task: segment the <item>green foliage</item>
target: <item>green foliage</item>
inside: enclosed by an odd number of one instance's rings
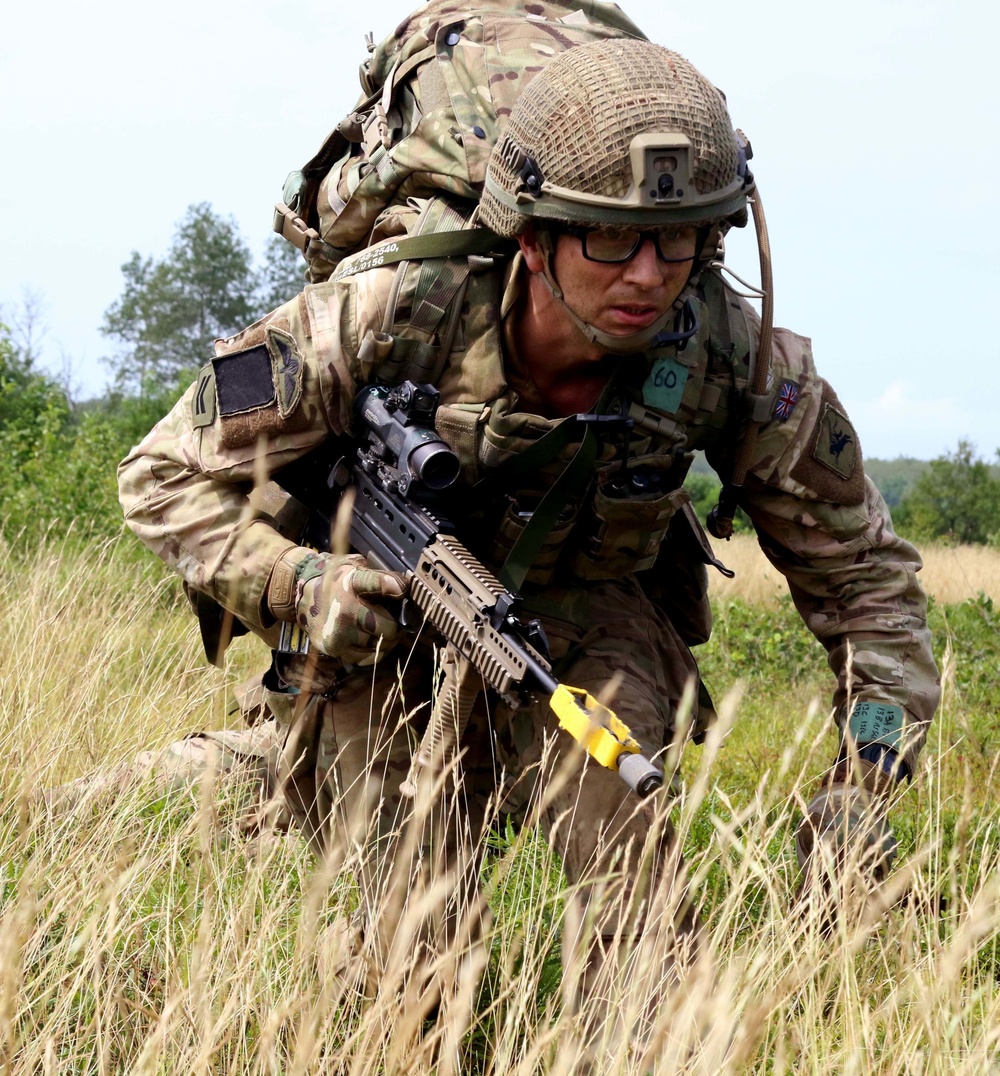
[[[213,354],[212,343],[217,337],[229,335],[251,322],[256,308],[256,281],[251,254],[234,221],[217,216],[206,202],[191,206],[177,228],[172,246],[164,259],[158,261],[135,252],[121,268],[126,281],[123,294],[106,312],[102,332],[120,345],[117,355],[111,362],[117,389],[146,396],[190,381],[194,373]]]
[[[0,323],[0,431],[33,431],[47,420],[43,417],[54,407],[58,408],[64,395],[54,380],[38,369],[32,355],[15,345],[7,326]],[[9,450],[15,445],[9,444],[4,446]]]
[[[691,497],[694,510],[700,519],[704,520],[717,501],[721,483],[714,475],[693,472],[688,474],[684,484]]]
[[[23,549],[31,548],[51,526],[63,531],[72,526],[81,537],[110,536],[122,528],[115,477],[116,464],[157,418],[138,400],[108,401],[79,414],[74,412],[64,390],[47,375],[35,369],[34,361],[13,345],[8,330],[0,324],[0,530],[7,538],[20,534]]]
[[[911,492],[893,516],[900,531],[918,540],[942,540],[960,543],[987,543],[1000,533],[1000,477],[988,463],[976,456],[975,445],[961,439],[956,450],[930,462],[927,470],[917,479]]]
[[[893,460],[869,459],[864,460],[866,474],[874,483],[890,508],[895,509],[906,497],[918,479],[928,468],[928,461],[905,457],[899,457]]]
[[[964,707],[987,707],[996,694],[997,672],[1000,667],[1000,613],[995,607],[993,599],[981,592],[977,597],[956,605],[942,606],[932,605],[929,622],[935,641],[939,667],[944,667],[947,647],[958,701]],[[992,721],[994,737],[1000,733]]]
[[[722,483],[713,472],[691,469],[684,484],[692,499],[692,505],[699,519],[704,522],[717,503]],[[734,532],[753,532],[752,524],[742,509],[738,509],[734,521]]]
[[[121,515],[116,496],[115,467],[123,452],[115,428],[99,416],[88,415],[74,428],[65,421],[68,411],[55,405],[45,416],[32,441],[21,440],[22,431],[0,433],[0,451],[10,439],[18,441],[19,457],[5,454],[0,466],[0,485],[7,491],[4,500],[4,529],[7,534],[20,533],[30,545],[54,524],[66,528],[72,525],[81,536],[112,535],[121,528]]]
[[[713,604],[714,624],[712,638],[697,651],[698,663],[711,690],[727,689],[736,680],[773,683],[776,679],[791,685],[813,682],[829,674],[825,651],[804,625],[788,595],[781,597],[777,608],[753,605],[737,600]]]
[[[178,226],[170,249],[161,260],[134,252],[123,268],[123,295],[106,311],[103,332],[119,346],[111,363],[115,386],[105,397],[74,407],[63,387],[36,366],[40,300],[29,295],[22,314],[14,318],[15,333],[0,324],[0,532],[6,536],[20,535],[26,549],[53,525],[60,531],[71,526],[82,537],[109,536],[122,527],[115,477],[117,464],[171,408],[200,365],[211,355],[214,338],[236,331],[297,294],[305,283],[300,253],[276,236],[268,243],[260,271],[253,267],[251,255],[234,222],[216,215],[208,204],[192,205]]]
[[[53,379],[38,369],[31,351],[15,344],[6,325],[0,324],[0,474],[3,478],[0,488],[8,490],[7,476],[20,470],[29,464],[39,444],[50,443],[61,436],[69,423],[70,409],[64,393]]]
[[[3,494],[1,513],[17,527],[28,521],[34,512],[37,482],[46,478],[43,462],[64,445],[70,421],[70,409],[64,394],[52,380],[34,368],[33,360],[15,347],[6,326],[0,325],[0,490]]]

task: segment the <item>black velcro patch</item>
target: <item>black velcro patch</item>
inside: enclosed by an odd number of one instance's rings
[[[212,359],[215,373],[217,397],[220,417],[226,417],[274,405],[276,396],[270,353],[265,343],[233,353]]]

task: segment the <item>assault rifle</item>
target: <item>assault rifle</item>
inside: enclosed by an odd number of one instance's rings
[[[400,622],[409,629],[428,621],[480,675],[483,682],[514,705],[524,704],[533,694],[544,694],[559,722],[600,764],[618,773],[641,798],[663,786],[663,772],[644,757],[626,725],[584,690],[562,685],[552,674],[544,632],[539,622],[519,617],[520,597],[506,588],[456,538],[455,527],[441,510],[443,495],[459,477],[460,459],[433,429],[439,393],[433,387],[408,381],[392,388],[375,384],[362,389],[355,400],[356,453],[337,462],[327,477],[325,498],[275,476],[315,514],[310,543],[326,549],[338,499],[335,490],[354,489],[354,500],[348,544],[378,569],[406,573],[412,580]],[[307,653],[308,640],[297,626],[285,624],[278,650],[288,653]],[[427,760],[449,732],[429,726],[418,757]],[[456,743],[462,728],[451,733]]]

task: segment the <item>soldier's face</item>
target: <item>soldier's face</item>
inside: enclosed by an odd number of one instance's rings
[[[563,293],[564,300],[577,316],[597,329],[612,335],[627,336],[647,328],[669,310],[684,288],[692,270],[698,242],[698,232],[694,227],[682,230],[671,243],[671,255],[687,259],[666,261],[659,258],[653,239],[645,238],[633,256],[625,262],[607,263],[585,258],[581,237],[556,232],[551,263],[552,272]],[[541,251],[533,234],[522,244],[528,269],[538,272],[542,269]]]

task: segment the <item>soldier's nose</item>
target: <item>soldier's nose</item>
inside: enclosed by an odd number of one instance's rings
[[[625,265],[623,273],[623,279],[629,282],[639,284],[646,287],[659,285],[664,280],[664,270],[668,267],[658,259],[653,241],[647,238],[643,240],[638,251]]]

